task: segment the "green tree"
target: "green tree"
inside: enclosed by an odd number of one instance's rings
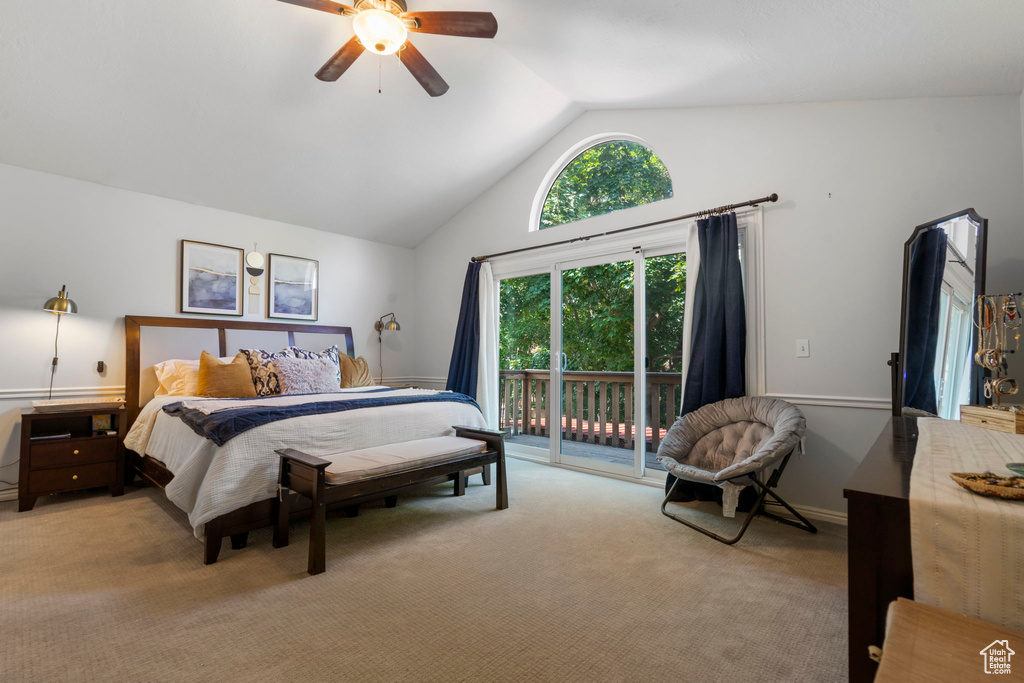
[[[544,203],[539,225],[542,229],[657,201],[673,197],[671,178],[662,161],[647,147],[631,141],[610,141],[587,149],[566,166],[556,179]]]
[[[550,369],[550,276],[545,274],[502,280],[500,292],[499,363],[501,369],[512,370],[537,369]]]
[[[591,372],[632,371],[634,366],[634,285],[633,260],[562,270],[562,332],[565,369]],[[646,147],[629,141],[613,141],[590,148],[574,159],[556,179],[543,206],[541,229],[672,197],[671,180],[663,163]],[[500,294],[500,367],[507,370],[550,369],[550,275],[543,274],[502,280]],[[682,372],[682,334],[686,269],[685,253],[645,259],[647,308],[645,318],[648,366],[651,372]],[[662,425],[669,416],[661,415]]]
[[[564,369],[587,371],[632,371],[634,347],[633,288],[633,261],[624,261],[562,271],[563,351],[566,355]],[[501,281],[500,298],[500,364],[502,369],[550,369],[550,275],[541,274]],[[685,301],[685,253],[646,259],[647,302],[646,321],[648,345],[649,370],[653,372],[681,372],[683,314]]]
[[[682,372],[683,327],[686,284],[686,254],[677,254],[646,259],[647,308],[646,316],[649,368],[650,372]]]

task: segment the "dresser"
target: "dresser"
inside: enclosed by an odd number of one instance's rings
[[[851,683],[874,681],[878,664],[869,658],[868,646],[880,646],[884,643],[886,614],[890,603],[898,598],[914,599],[910,521],[910,477],[917,446],[918,428],[916,418],[892,417],[844,488],[844,496],[848,502],[849,669]]]
[[[39,496],[98,487],[109,487],[113,496],[121,496],[124,490],[124,456],[123,443],[127,428],[126,411],[120,410],[109,413],[78,410],[41,413],[31,409],[23,409],[22,414],[19,483],[19,511],[31,510]],[[94,415],[109,415],[110,429],[94,430]]]

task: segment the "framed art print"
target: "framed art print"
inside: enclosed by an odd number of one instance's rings
[[[268,254],[268,274],[267,317],[274,318],[315,321],[318,317],[318,261],[276,254]]]
[[[243,295],[243,249],[186,240],[181,240],[181,313],[243,316]]]

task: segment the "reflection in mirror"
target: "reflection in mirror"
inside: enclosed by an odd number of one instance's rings
[[[970,362],[973,356],[972,311],[973,303],[984,287],[987,221],[969,209],[917,227],[905,246],[901,343],[894,383],[894,414],[939,416],[948,419],[959,419],[960,405],[981,403],[982,370]]]

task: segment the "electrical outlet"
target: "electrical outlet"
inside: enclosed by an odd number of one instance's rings
[[[106,370],[106,366],[104,361],[97,361],[96,371],[101,374],[105,372]]]
[[[796,339],[797,347],[797,358],[806,358],[810,356],[809,340],[805,339]]]

